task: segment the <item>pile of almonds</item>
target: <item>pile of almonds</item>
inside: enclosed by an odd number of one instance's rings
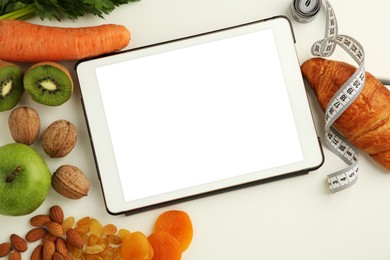
[[[0,244],[0,257],[2,257],[8,255],[10,260],[17,259],[21,259],[21,253],[26,251],[28,247],[26,241],[22,238],[16,234],[12,234],[10,237],[10,242],[5,242]]]
[[[40,241],[33,250],[30,258],[32,260],[48,260],[52,259],[56,260],[79,259],[121,259],[120,247],[122,242],[122,239],[128,231],[122,228],[118,233],[115,225],[109,224],[102,226],[96,219],[89,217],[82,218],[76,222],[73,216],[68,217],[64,220],[64,213],[60,206],[56,205],[51,207],[48,215],[42,214],[33,216],[30,220],[30,224],[33,228],[25,234],[25,239],[16,234],[10,235],[10,242],[0,243],[0,257],[8,255],[8,259],[12,260],[16,260],[20,259],[23,252],[27,251],[29,243]]]
[[[21,252],[25,252],[28,248],[27,242],[32,243],[41,239],[41,242],[33,251],[30,259],[34,260],[43,259],[73,259],[69,253],[67,247],[67,243],[71,245],[76,244],[79,246],[82,241],[81,237],[78,235],[74,235],[69,231],[65,234],[62,225],[64,219],[64,215],[61,207],[56,205],[52,207],[51,206],[49,215],[37,215],[31,218],[29,223],[34,227],[26,235],[24,239],[13,233],[10,237],[10,243],[6,242],[0,245],[0,249],[1,253],[0,256],[4,256],[10,254],[8,259],[21,259]],[[11,247],[6,247],[7,243],[13,246]],[[66,238],[62,237],[66,234]]]
[[[39,259],[72,259],[68,251],[66,243],[73,244],[80,243],[81,237],[73,236],[68,236],[68,233],[66,233],[66,240],[62,237],[65,233],[63,228],[62,223],[64,219],[64,214],[62,208],[56,205],[52,207],[51,206],[49,215],[36,215],[30,219],[30,223],[34,228],[27,233],[25,237],[27,242],[34,242],[42,239],[41,241],[42,243],[35,247],[32,253],[31,258],[32,260]]]

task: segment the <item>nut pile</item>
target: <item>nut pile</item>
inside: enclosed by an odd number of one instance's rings
[[[5,242],[1,244],[0,245],[0,257],[4,256],[9,255],[9,259],[21,259],[21,253],[26,251],[28,248],[27,244],[25,240],[19,236],[13,233],[10,237],[10,242]]]
[[[63,119],[59,119],[50,124],[44,131],[41,137],[41,145],[46,154],[52,158],[57,158],[66,156],[72,151],[77,141],[77,131],[75,126],[70,122]],[[30,107],[20,107],[13,109],[9,116],[8,121],[9,128],[11,135],[15,142],[22,143],[29,145],[33,144],[38,139],[41,125],[40,121],[40,117],[37,111]]]
[[[8,255],[8,259],[14,260],[21,259],[22,253],[28,249],[28,243],[40,241],[39,245],[36,245],[31,254],[30,260],[69,259],[113,259],[121,259],[121,253],[120,248],[124,237],[129,231],[122,229],[118,231],[116,226],[112,224],[108,224],[104,226],[97,220],[88,216],[80,219],[77,222],[73,216],[65,218],[62,208],[57,205],[50,208],[49,215],[41,214],[33,216],[30,220],[30,224],[33,228],[28,231],[24,239],[16,234],[11,234],[9,242],[0,243],[0,257]]]
[[[45,128],[40,139],[40,142],[44,152],[51,158],[59,158],[64,157],[70,153],[77,143],[77,130],[74,124],[64,119],[60,119],[53,122]],[[38,140],[41,127],[40,117],[37,111],[30,107],[17,107],[11,111],[8,119],[8,123],[11,136],[15,142],[31,145]],[[90,187],[88,179],[80,169],[72,165],[63,165],[56,170],[53,174],[52,182],[52,186],[58,193],[67,198],[72,199],[79,199],[87,195]]]

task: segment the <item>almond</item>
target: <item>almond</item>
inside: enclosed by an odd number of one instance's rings
[[[48,222],[51,220],[49,216],[47,215],[37,215],[33,217],[30,219],[30,223],[33,227],[34,226],[38,227],[43,226]]]
[[[46,229],[42,227],[37,227],[32,229],[27,233],[25,237],[28,243],[29,242],[34,242],[44,237],[46,233]]]
[[[69,254],[63,257],[65,258],[63,259],[68,260],[73,260],[72,256]]]
[[[51,220],[60,224],[64,221],[64,215],[63,211],[61,207],[57,205],[50,207],[50,216]]]
[[[10,253],[11,249],[12,248],[11,243],[7,242],[0,244],[0,257],[2,257],[8,255]]]
[[[58,237],[55,243],[57,253],[58,252],[64,256],[66,256],[68,254],[68,250],[65,240],[63,238],[59,237],[59,239]]]
[[[84,248],[83,247],[83,242],[82,238],[78,232],[72,228],[70,228],[66,233],[66,240],[69,244],[74,246],[80,249]]]
[[[21,260],[21,256],[20,252],[19,252],[15,250],[16,251],[12,251],[9,255],[8,260]]]
[[[46,241],[43,245],[43,260],[51,260],[54,254],[55,250],[55,246],[54,242],[50,241]]]
[[[33,251],[31,255],[30,260],[42,260],[43,256],[43,245],[41,244],[37,246]]]
[[[53,221],[52,221],[45,223],[45,226],[49,232],[55,236],[59,237],[63,235],[64,233],[63,228],[61,224]]]
[[[47,241],[55,242],[57,238],[58,237],[54,235],[48,232],[47,232],[43,238],[42,240],[42,244],[43,244]]]
[[[65,259],[63,255],[57,252],[56,251],[53,255],[52,259],[55,260],[64,260]]]
[[[17,251],[22,252],[26,251],[28,247],[27,244],[27,243],[24,239],[19,236],[15,234],[12,234],[10,238],[11,244],[13,248]]]

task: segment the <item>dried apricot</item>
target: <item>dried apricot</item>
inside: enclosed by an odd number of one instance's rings
[[[148,239],[153,249],[154,253],[153,260],[180,260],[182,255],[182,249],[181,245],[178,240],[169,233],[164,231],[153,232],[148,238]]]
[[[122,242],[121,249],[122,258],[125,260],[151,260],[153,256],[153,249],[148,239],[142,232],[137,231],[132,233],[128,233],[125,237]]]
[[[185,251],[189,246],[192,240],[193,236],[193,226],[191,220],[189,216],[186,212],[177,210],[170,210],[160,214],[155,223],[154,232],[163,231],[170,233],[174,237],[178,240],[181,245],[183,251]]]

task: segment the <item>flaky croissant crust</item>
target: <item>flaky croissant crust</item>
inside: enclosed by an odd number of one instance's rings
[[[390,171],[390,90],[385,87],[379,80],[366,71],[366,83],[360,94],[356,99],[335,122],[334,125],[347,139],[357,147],[366,152],[376,161]],[[350,78],[357,68],[344,62],[336,61],[320,58],[312,58],[302,64],[301,69],[304,77],[314,90],[321,108],[325,110],[327,105],[333,96],[344,83]]]

